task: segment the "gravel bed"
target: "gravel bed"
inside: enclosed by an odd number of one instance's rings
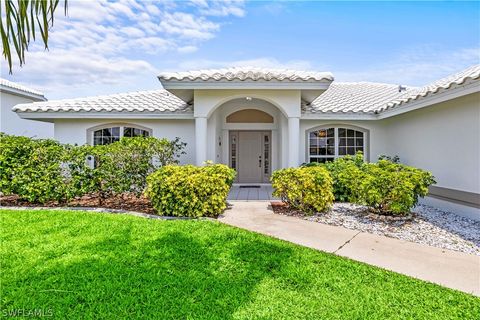
[[[300,212],[296,211],[280,210],[274,207],[276,213],[296,216],[307,220],[376,234],[441,248],[463,252],[480,256],[480,222],[459,216],[449,212],[445,212],[429,206],[423,205],[418,205],[413,211],[412,218],[401,221],[382,221],[368,213],[366,207],[347,203],[335,203],[332,209],[326,213],[307,216]]]

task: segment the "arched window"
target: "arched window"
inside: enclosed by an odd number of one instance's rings
[[[92,137],[92,141],[93,145],[104,145],[112,143],[118,141],[123,137],[137,137],[141,136],[146,137],[151,135],[151,130],[149,129],[134,125],[124,124],[126,125],[106,125],[101,127],[97,127],[90,130]]]
[[[359,150],[366,154],[367,138],[367,131],[359,128],[346,127],[342,126],[331,126],[327,127],[318,128],[308,131],[308,162],[318,162],[323,163],[329,161],[333,161],[335,158],[347,155],[355,155]]]

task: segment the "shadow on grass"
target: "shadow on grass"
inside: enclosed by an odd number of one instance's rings
[[[0,233],[1,290],[0,311],[22,308],[28,310],[39,309],[52,310],[54,318],[67,319],[169,319],[296,318],[310,319],[322,317],[326,319],[365,318],[390,318],[467,319],[480,311],[480,304],[476,298],[335,256],[296,246],[277,240],[210,221],[153,221],[124,216],[103,215],[94,213],[46,211],[41,213],[27,212],[5,214],[0,221],[4,233]]]
[[[3,301],[4,307],[11,306],[26,308],[53,308],[55,317],[82,318],[126,318],[139,317],[152,319],[157,318],[193,319],[204,318],[230,319],[237,309],[250,302],[256,285],[266,277],[272,277],[290,257],[290,249],[232,234],[217,235],[209,239],[203,238],[201,242],[194,236],[179,232],[171,231],[159,234],[156,238],[145,242],[131,237],[134,231],[129,228],[123,228],[120,233],[114,233],[99,241],[82,246],[81,252],[71,260],[62,260],[50,263],[50,267],[40,273],[32,270],[13,283],[4,283],[6,288],[21,288],[21,292],[15,294],[20,300]],[[25,287],[25,283],[31,283],[30,287]],[[233,236],[238,242],[231,242]]]

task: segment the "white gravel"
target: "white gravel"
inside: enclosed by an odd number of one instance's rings
[[[328,224],[390,237],[441,248],[463,252],[480,256],[480,222],[459,216],[449,212],[445,212],[426,205],[418,205],[413,211],[414,213],[412,221],[380,221],[368,215],[365,207],[347,203],[335,203],[331,211],[327,213],[312,215],[314,216],[302,216],[303,219]]]

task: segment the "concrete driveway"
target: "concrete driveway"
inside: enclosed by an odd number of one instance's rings
[[[231,201],[232,206],[219,220],[224,223],[284,240],[308,247],[342,256],[444,286],[480,296],[480,257],[463,253],[428,246],[391,238],[323,224],[286,216],[274,214],[269,205],[269,201]]]

